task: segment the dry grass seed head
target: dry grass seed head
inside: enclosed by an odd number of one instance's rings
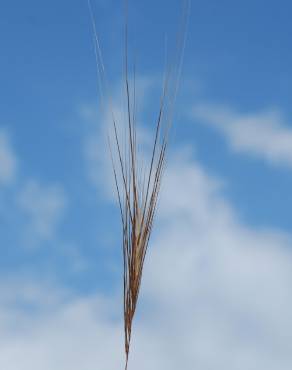
[[[136,74],[134,66],[133,87],[130,86],[128,71],[128,35],[127,0],[125,0],[126,9],[125,34],[125,44],[124,48],[125,54],[124,89],[126,104],[126,114],[127,120],[125,141],[122,146],[115,117],[111,95],[107,96],[113,124],[113,134],[109,136],[109,145],[122,223],[123,256],[124,318],[124,328],[126,363],[125,367],[127,370],[132,330],[132,324],[137,305],[145,258],[153,224],[165,160],[169,129],[172,121],[173,108],[176,97],[180,75],[185,44],[187,23],[190,9],[190,0],[184,0],[184,4],[181,25],[176,39],[174,60],[165,69],[164,79],[157,118],[153,144],[150,157],[148,170],[142,171],[142,162],[138,155],[136,97]],[[101,89],[101,95],[107,95],[108,85],[99,40],[96,29],[92,8],[89,0],[88,1],[92,20],[97,67]]]

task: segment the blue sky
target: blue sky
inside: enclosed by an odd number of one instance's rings
[[[136,326],[137,345],[133,349],[132,366],[176,369],[181,358],[184,370],[193,369],[194,362],[202,370],[214,368],[225,370],[291,368],[291,328],[292,198],[292,115],[290,87],[292,83],[291,12],[292,6],[289,1],[194,1],[191,8],[182,77],[176,106],[167,167],[161,195],[161,204],[147,262]],[[112,178],[104,133],[107,126],[107,113],[99,110],[97,78],[89,11],[85,1],[29,1],[3,4],[0,15],[0,89],[1,93],[0,116],[0,324],[0,368],[5,370],[80,369],[86,356],[86,370],[122,368],[122,345],[120,279],[122,263],[121,258],[119,214],[112,191]],[[140,89],[141,131],[147,142],[152,127],[148,119],[157,108],[155,100],[164,66],[165,34],[171,46],[182,7],[178,0],[129,2],[130,56],[135,56]],[[92,2],[115,108],[119,109],[118,91],[122,77],[123,17],[123,1],[97,0]],[[145,360],[152,353],[154,364]],[[108,346],[118,355],[113,357]],[[69,346],[76,349],[73,356]]]

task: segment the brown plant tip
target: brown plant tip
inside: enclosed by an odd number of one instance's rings
[[[118,154],[118,164],[122,180],[120,185],[117,176],[117,171],[114,164],[114,172],[121,214],[123,237],[123,254],[124,272],[123,276],[124,294],[124,323],[125,339],[126,369],[128,360],[131,337],[132,324],[137,304],[141,282],[144,262],[153,224],[154,217],[158,196],[165,156],[165,152],[167,140],[165,135],[162,144],[158,145],[161,117],[158,121],[155,138],[155,142],[152,150],[150,167],[146,179],[144,175],[139,175],[142,171],[138,171],[139,165],[137,159],[136,126],[132,117],[130,96],[128,86],[128,78],[126,74],[126,93],[128,104],[128,137],[126,148],[128,154],[122,157],[121,152],[121,146],[117,134],[116,126],[114,127],[115,139],[115,143]]]
[[[112,135],[108,135],[108,140],[122,224],[123,276],[123,290],[124,296],[123,300],[124,320],[125,351],[126,359],[125,369],[127,369],[129,356],[133,320],[137,305],[141,283],[144,263],[153,225],[165,161],[169,130],[172,122],[173,108],[175,101],[180,77],[185,44],[187,24],[190,10],[190,0],[184,0],[181,24],[175,42],[175,51],[172,63],[166,64],[159,106],[153,137],[153,142],[147,167],[143,165],[139,153],[139,143],[137,143],[136,80],[135,66],[131,85],[128,73],[128,35],[127,0],[125,0],[125,34],[124,57],[125,61],[124,76],[124,96],[126,104],[126,117],[125,138],[121,142],[110,94],[108,100],[113,125]],[[94,35],[94,41],[98,74],[102,95],[106,92],[108,88],[103,60],[90,0],[88,0]]]

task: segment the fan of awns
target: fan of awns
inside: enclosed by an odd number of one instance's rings
[[[107,102],[112,122],[112,127],[108,135],[108,140],[119,207],[120,211],[122,228],[123,270],[123,296],[125,348],[126,361],[125,368],[127,370],[130,347],[133,320],[137,306],[145,258],[152,230],[162,176],[164,169],[169,132],[172,122],[174,105],[177,93],[180,77],[185,44],[187,24],[190,10],[190,0],[184,0],[180,25],[174,41],[173,39],[174,52],[171,62],[167,62],[164,72],[162,89],[157,111],[153,133],[153,139],[150,154],[142,159],[137,134],[136,80],[135,66],[131,78],[129,77],[128,46],[128,5],[126,0],[125,1],[124,58],[123,93],[125,104],[126,122],[119,122],[114,111],[113,104],[106,76],[99,38],[90,1],[88,0],[92,20],[97,66],[102,95],[107,97]],[[121,138],[120,131],[124,133]]]

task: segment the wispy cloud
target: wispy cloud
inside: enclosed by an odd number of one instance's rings
[[[35,176],[28,178],[24,172],[20,170],[20,175],[16,177],[18,159],[17,154],[17,148],[14,148],[9,138],[9,132],[0,129],[0,194],[1,242],[2,252],[5,253],[5,248],[9,248],[11,253],[30,253],[31,257],[37,248],[51,245],[50,253],[66,260],[66,269],[69,265],[70,272],[79,273],[88,267],[88,260],[84,255],[80,249],[77,242],[72,240],[63,232],[62,227],[65,218],[69,203],[69,195],[63,185],[60,181],[49,182],[45,180],[41,181]],[[31,265],[29,258],[23,264],[24,271],[29,266],[32,275],[37,271],[39,266],[35,264],[36,270]],[[12,183],[14,180],[16,185],[8,188],[10,189],[1,189],[1,185],[7,185]],[[13,269],[8,270],[8,275],[13,274]]]
[[[251,155],[264,160],[274,165],[280,165],[288,167],[292,167],[292,128],[286,123],[282,114],[276,110],[271,110],[255,113],[240,113],[223,106],[203,104],[195,106],[192,110],[192,115],[197,122],[201,122],[209,125],[222,132],[233,150]]]
[[[108,137],[111,137],[114,148],[113,122],[113,117],[115,118],[122,150],[123,151],[123,144],[125,132],[124,128],[127,122],[125,95],[124,91],[125,87],[122,83],[118,83],[113,89],[112,97],[108,97],[108,102],[98,107],[92,104],[83,105],[80,109],[82,120],[87,122],[89,129],[84,141],[84,154],[90,182],[105,196],[107,200],[115,200],[115,186],[113,176],[112,166],[108,141]],[[136,117],[138,126],[137,139],[139,142],[139,154],[146,152],[150,148],[151,140],[150,132],[141,123],[141,112],[148,108],[147,104],[150,97],[150,92],[156,88],[158,82],[154,78],[142,76],[136,76],[135,84],[136,100],[137,108]],[[134,82],[130,80],[130,85]]]
[[[0,129],[0,185],[5,185],[9,184],[15,180],[17,169],[17,161],[16,156],[14,152],[8,135],[4,130]]]
[[[28,245],[36,245],[41,242],[49,240],[56,236],[56,232],[65,209],[66,203],[66,196],[61,186],[57,185],[42,185],[34,179],[25,183],[25,184],[17,197],[18,206],[24,214],[26,221],[25,233],[26,235],[25,239],[28,240]]]

